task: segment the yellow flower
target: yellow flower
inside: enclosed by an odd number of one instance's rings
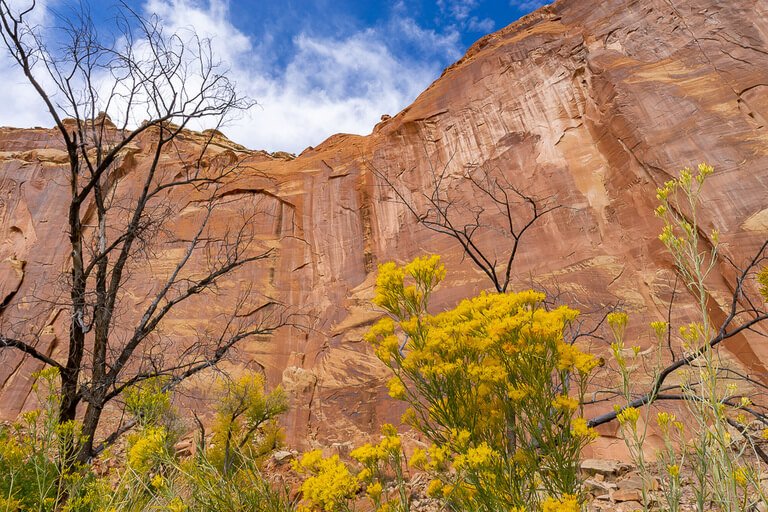
[[[418,448],[414,449],[409,462],[412,467],[419,469],[424,469],[427,463],[427,458],[425,450]]]
[[[748,483],[748,472],[746,468],[739,466],[733,470],[733,479],[736,484],[742,487],[746,487]]]
[[[765,266],[758,272],[757,277],[760,292],[764,299],[764,300],[768,301],[768,266]]]
[[[575,495],[565,494],[559,499],[551,497],[547,498],[542,504],[542,512],[580,512],[581,508]]]
[[[667,465],[667,470],[671,477],[676,478],[678,477],[680,473],[680,469],[678,465],[677,464]]]
[[[416,282],[421,284],[426,288],[433,286],[444,278],[446,274],[445,266],[440,263],[440,257],[437,255],[430,255],[432,256],[418,257],[404,267],[405,273],[412,277]]]
[[[465,467],[472,470],[480,470],[493,464],[498,457],[498,453],[493,450],[489,445],[485,442],[476,447],[468,449],[465,455],[458,455],[454,460],[454,467],[457,469],[461,469]]]
[[[558,409],[569,411],[575,411],[578,406],[578,400],[572,398],[567,395],[558,395],[552,402],[552,406]]]
[[[701,163],[697,166],[699,173],[697,179],[701,183],[703,180],[714,172],[714,168],[706,163]]]
[[[156,489],[161,489],[165,486],[166,482],[162,475],[158,474],[154,475],[151,481],[151,486]]]
[[[401,423],[408,425],[415,428],[418,424],[418,417],[416,411],[412,407],[408,407],[401,417]]]
[[[380,450],[368,443],[351,451],[350,455],[352,458],[365,465],[376,463],[382,456]]]
[[[128,465],[138,473],[141,474],[149,472],[159,458],[164,452],[166,448],[167,438],[167,431],[162,427],[149,427],[136,435],[132,436],[129,440],[130,447],[128,451],[127,460]]]
[[[357,474],[357,478],[360,482],[364,482],[369,481],[373,478],[374,475],[370,468],[366,467],[365,467]]]
[[[397,377],[392,377],[387,384],[390,396],[398,400],[404,400],[406,397],[406,389],[401,380]]]
[[[628,322],[628,315],[624,312],[614,311],[607,315],[606,319],[610,327],[616,332],[622,333]]]
[[[517,386],[508,386],[507,391],[507,395],[509,399],[515,402],[522,400],[528,394],[528,390],[527,386],[523,385]]]
[[[304,455],[293,467],[300,472],[311,475],[302,484],[300,488],[304,504],[308,505],[310,509],[335,510],[353,496],[358,486],[358,480],[349,471],[346,465],[335,455],[324,459],[318,449]]]
[[[442,497],[443,486],[442,482],[436,479],[432,479],[429,484],[426,491],[427,496],[434,498]]]
[[[629,424],[633,428],[635,428],[639,417],[639,410],[633,407],[627,407],[617,414],[617,419],[621,425]]]
[[[376,286],[376,293],[373,300],[374,304],[378,305],[393,314],[398,314],[401,312],[399,299],[404,289],[404,271],[393,262],[389,262],[379,265]]]
[[[291,461],[291,464],[294,470],[301,473],[307,473],[316,471],[322,459],[322,451],[319,449],[304,453],[300,459]]]
[[[444,467],[447,457],[449,450],[448,446],[439,446],[432,444],[428,449],[429,455],[431,460],[429,465],[429,469],[433,469],[438,470]]]
[[[401,439],[396,435],[394,436],[387,436],[383,439],[379,445],[379,450],[384,454],[394,454],[399,453],[401,446]]]
[[[375,501],[378,501],[381,497],[383,492],[383,488],[381,482],[376,482],[367,486],[366,491],[369,497]]]
[[[650,324],[651,328],[656,335],[658,339],[662,339],[665,334],[667,333],[669,325],[666,321],[655,321]]]
[[[188,510],[188,506],[182,502],[179,497],[174,497],[167,505],[167,512],[185,512]]]
[[[657,423],[662,431],[662,432],[666,432],[668,430],[669,424],[675,421],[675,415],[667,412],[659,412],[656,419]]]
[[[601,358],[598,358],[591,354],[585,353],[581,353],[576,356],[576,359],[574,365],[575,368],[580,374],[585,375],[589,374],[593,369],[604,364]]]
[[[587,419],[581,418],[574,418],[571,423],[571,432],[574,436],[592,440],[598,437],[597,431],[593,428],[588,427]]]

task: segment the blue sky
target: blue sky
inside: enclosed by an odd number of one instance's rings
[[[369,133],[382,114],[394,115],[407,105],[480,37],[503,27],[548,2],[544,0],[400,0],[394,1],[332,0],[146,0],[127,3],[143,15],[157,14],[169,30],[192,28],[202,35],[212,38],[215,52],[230,67],[230,75],[241,91],[257,101],[259,105],[242,117],[230,122],[223,130],[231,139],[254,149],[300,151],[308,145],[315,145],[336,132]],[[50,125],[45,113],[3,54],[0,58],[0,74],[6,76],[15,101],[0,106],[0,125],[23,126]],[[102,29],[107,29],[116,5],[108,0],[92,3],[92,12]],[[44,12],[65,12],[70,3],[63,0],[41,1],[41,19],[53,19]]]

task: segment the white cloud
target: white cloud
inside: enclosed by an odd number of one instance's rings
[[[464,30],[486,34],[494,30],[495,26],[494,20],[490,18],[485,18],[481,19],[477,16],[472,15],[473,11],[479,6],[479,0],[437,0],[437,5],[441,12],[451,23],[460,27]]]
[[[468,28],[472,31],[476,32],[489,33],[493,31],[495,27],[495,22],[490,18],[479,19],[474,16],[468,21]]]
[[[413,18],[405,17],[398,17],[392,24],[391,29],[411,42],[415,43],[423,50],[427,52],[441,54],[452,59],[457,59],[461,57],[460,46],[460,34],[455,27],[448,27],[445,34],[441,34],[432,29],[426,29],[419,26]]]
[[[233,69],[233,75],[240,85],[247,80],[246,91],[260,103],[245,119],[224,130],[234,139],[253,147],[299,151],[308,145],[315,145],[331,134],[337,132],[368,133],[383,113],[394,114],[406,105],[434,78],[435,70],[428,67],[414,67],[397,60],[382,43],[375,40],[368,31],[342,40],[322,39],[301,35],[296,38],[297,52],[283,74],[274,78],[254,76],[258,71],[240,68]]]
[[[45,126],[51,126],[52,122],[50,116],[45,109],[45,105],[35,90],[31,88],[27,79],[8,55],[4,52],[0,59],[0,74],[3,78],[3,94],[6,99],[0,103],[0,126],[24,127]]]
[[[26,127],[41,126],[48,126],[52,124],[50,116],[45,109],[43,101],[34,89],[30,86],[28,81],[4,46],[0,46],[0,74],[3,78],[3,95],[7,100],[0,102],[0,126]],[[49,21],[48,1],[38,1],[34,10],[24,17],[32,26],[41,26]],[[11,9],[15,13],[25,10],[31,5],[31,0],[12,0]],[[41,75],[37,76],[45,86],[52,85]]]
[[[415,98],[442,71],[438,63],[399,58],[388,48],[386,28],[375,29],[371,28],[339,38],[320,38],[302,32],[293,39],[295,51],[284,70],[275,69],[261,56],[269,53],[269,38],[259,46],[231,23],[226,1],[212,0],[206,5],[185,0],[149,0],[145,9],[161,16],[170,30],[191,26],[201,35],[212,37],[214,50],[231,68],[228,76],[237,83],[239,90],[256,100],[259,105],[240,119],[232,122],[223,129],[230,138],[250,147],[298,152],[308,145],[316,145],[334,132],[368,134],[383,113],[395,114]],[[459,56],[459,34],[454,31],[444,35],[419,27],[412,19],[402,18],[388,29],[397,30],[414,43],[429,49],[432,54],[439,52],[453,59]]]
[[[462,22],[468,19],[473,9],[475,9],[478,5],[478,0],[448,0],[447,3],[443,0],[438,1],[438,6],[443,10],[447,10],[452,17],[457,21]]]
[[[388,25],[364,30],[334,38],[326,38],[300,33],[293,38],[294,52],[283,69],[275,69],[270,53],[272,41],[269,35],[257,42],[232,24],[228,0],[147,0],[143,7],[145,14],[155,14],[163,20],[164,29],[169,33],[191,31],[211,39],[213,52],[229,69],[227,76],[236,83],[239,91],[257,101],[258,106],[224,126],[223,130],[231,139],[252,148],[298,152],[309,145],[316,145],[333,133],[342,132],[365,134],[370,132],[382,114],[394,114],[409,104],[439,73],[442,67],[436,55],[442,56],[442,60],[460,58],[460,38],[457,30],[447,30],[446,34],[424,29],[409,17],[393,17]],[[0,125],[28,126],[53,124],[24,78],[3,55],[0,59],[0,70],[14,100],[0,107]],[[396,34],[418,48],[432,59],[395,55],[388,43]]]
[[[510,6],[514,7],[522,11],[533,11],[551,3],[554,0],[510,0]]]

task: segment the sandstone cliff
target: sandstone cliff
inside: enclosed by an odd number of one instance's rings
[[[240,170],[227,189],[233,201],[219,213],[221,227],[244,209],[256,214],[258,236],[275,251],[267,264],[241,274],[230,283],[233,290],[250,281],[262,292],[294,306],[310,329],[286,328],[269,340],[253,340],[239,349],[232,366],[262,365],[273,384],[281,381],[291,394],[293,407],[285,425],[291,442],[339,444],[376,430],[377,423],[397,420],[401,411],[385,394],[386,373],[360,337],[380,313],[370,305],[377,262],[402,261],[426,252],[443,254],[450,273],[434,304],[444,308],[490,284],[465,258],[455,241],[421,227],[377,173],[389,177],[412,204],[422,207],[434,168],[458,177],[482,169],[498,169],[514,186],[562,206],[537,222],[526,235],[514,267],[514,288],[542,285],[585,313],[618,303],[637,317],[632,334],[647,346],[644,324],[665,318],[674,280],[670,261],[657,238],[661,223],[652,214],[656,187],[685,167],[705,160],[716,168],[706,193],[705,225],[720,229],[724,257],[712,282],[712,318],[721,320],[730,292],[725,280],[734,276],[725,256],[741,264],[768,235],[768,3],[764,0],[607,0],[601,1],[561,0],[478,42],[409,107],[378,125],[370,136],[336,135],[292,160],[246,150],[217,137],[214,151],[238,162]],[[23,320],[42,333],[41,346],[46,353],[60,354],[67,337],[56,322],[59,311],[40,304],[54,293],[67,257],[62,221],[66,198],[64,181],[57,178],[66,160],[53,130],[0,128],[0,303],[4,304],[3,325],[17,325]],[[0,370],[0,418],[11,418],[31,403],[29,374],[37,365],[14,354],[4,353]],[[725,345],[733,361],[765,378],[768,349],[759,334],[747,333]],[[189,339],[200,322],[199,304],[189,306],[164,329],[169,339]],[[150,151],[140,139],[124,162],[121,190],[129,194],[132,176],[146,164]],[[130,295],[140,305],[171,249],[156,251],[157,259]],[[498,258],[509,253],[510,241],[489,231],[481,241]],[[195,214],[181,198],[171,198],[180,210],[173,229],[181,230]],[[678,295],[673,321],[684,322],[693,311],[688,297]],[[177,156],[167,155],[167,166],[182,167]],[[199,144],[199,137],[190,133],[182,144]]]

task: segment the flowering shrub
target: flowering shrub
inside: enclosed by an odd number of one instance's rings
[[[129,437],[128,441],[129,445],[127,456],[127,466],[140,475],[147,474],[155,467],[167,458],[167,451],[169,447],[168,431],[162,426],[149,426]]]
[[[221,399],[213,440],[228,438],[232,441],[229,452],[231,462],[229,471],[224,471],[215,445],[206,451],[201,444],[195,456],[186,460],[179,460],[172,447],[179,434],[177,421],[171,408],[171,396],[160,379],[148,380],[126,390],[125,399],[128,411],[135,417],[137,428],[127,437],[125,462],[104,474],[97,475],[90,468],[61,462],[80,432],[76,422],[58,423],[59,394],[56,389],[57,369],[47,369],[35,375],[37,381],[34,386],[43,408],[23,414],[18,422],[8,427],[0,426],[0,511],[59,511],[63,512],[150,511],[182,512],[187,511],[228,512],[233,511],[288,512],[296,508],[287,490],[277,487],[262,476],[260,462],[268,446],[274,446],[277,427],[264,430],[286,408],[282,391],[267,392],[260,375],[246,375],[232,385]],[[111,457],[107,451],[101,453],[104,460]]]
[[[40,409],[29,411],[21,415],[17,422],[9,426],[0,426],[0,511],[28,510],[51,511],[59,508],[65,495],[78,493],[88,479],[78,475],[79,468],[74,464],[72,448],[79,439],[80,429],[76,422],[59,423],[58,418],[60,396],[55,387],[60,374],[57,368],[48,368],[32,375],[35,380],[33,388],[41,405]]]
[[[214,435],[207,456],[220,467],[225,474],[229,474],[241,464],[243,455],[250,459],[259,460],[276,448],[280,442],[281,432],[277,423],[277,417],[287,410],[287,399],[281,387],[268,392],[265,389],[265,383],[262,375],[255,373],[248,373],[226,386],[221,394],[214,427]]]
[[[390,396],[410,404],[403,421],[425,434],[433,444],[427,452],[415,454],[413,463],[432,473],[434,479],[428,492],[463,510],[489,511],[539,508],[542,495],[555,498],[581,495],[577,460],[583,447],[597,435],[581,416],[581,400],[590,374],[600,360],[563,340],[564,329],[579,313],[565,306],[550,310],[544,307],[545,295],[530,290],[518,293],[484,293],[464,301],[450,311],[432,315],[427,310],[430,295],[446,274],[438,256],[418,258],[402,267],[390,262],[380,266],[374,302],[390,314],[374,325],[365,338],[375,347],[377,356],[394,372],[388,384]]]
[[[663,353],[668,349],[674,360],[673,341],[683,355],[676,362],[680,368],[678,382],[662,389],[657,386],[647,395],[646,403],[654,403],[662,391],[671,392],[669,396],[682,398],[686,407],[686,426],[669,412],[658,412],[655,419],[664,444],[658,454],[666,509],[675,512],[681,509],[682,489],[681,472],[685,469],[692,473],[691,486],[698,510],[746,511],[756,509],[758,503],[768,503],[760,483],[763,464],[753,464],[749,459],[757,459],[759,448],[747,428],[746,412],[752,406],[750,399],[739,392],[740,386],[735,382],[726,383],[729,367],[719,352],[719,345],[713,343],[719,331],[724,333],[727,325],[717,328],[711,318],[710,292],[707,288],[708,276],[718,263],[719,233],[715,228],[706,233],[699,217],[703,186],[715,169],[706,164],[700,164],[695,171],[689,168],[682,169],[678,178],[669,180],[656,191],[659,204],[654,213],[664,222],[660,238],[673,259],[676,269],[697,307],[695,320],[678,328],[676,338],[668,322],[651,322],[651,329],[656,338],[656,365],[651,365],[654,383],[666,370],[662,370]],[[622,378],[625,405],[617,408],[617,418],[631,455],[643,474],[645,465],[643,446],[649,424],[650,408],[645,407],[642,412],[630,404],[636,404],[630,383],[634,380],[633,369],[626,363],[623,337],[628,315],[614,312],[608,319],[615,341],[611,346]],[[768,301],[768,267],[757,273],[758,290]],[[646,509],[649,501],[644,483],[643,496]],[[731,433],[733,428],[741,434],[737,440]],[[744,291],[737,291],[740,301]]]
[[[395,427],[386,423],[382,428],[383,439],[376,445],[366,444],[351,451],[351,457],[363,465],[363,469],[357,475],[358,480],[366,485],[366,493],[373,503],[375,510],[406,512],[410,510],[409,497],[406,488],[404,470],[404,458],[401,440]],[[398,493],[396,500],[388,500],[384,493],[384,486],[391,475],[394,477],[394,483]]]
[[[304,454],[298,461],[293,461],[293,469],[300,473],[308,476],[301,485],[301,490],[303,501],[299,510],[332,512],[349,510],[348,500],[353,497],[359,486],[357,478],[351,474],[347,466],[335,455],[325,458],[320,450],[314,450]]]

